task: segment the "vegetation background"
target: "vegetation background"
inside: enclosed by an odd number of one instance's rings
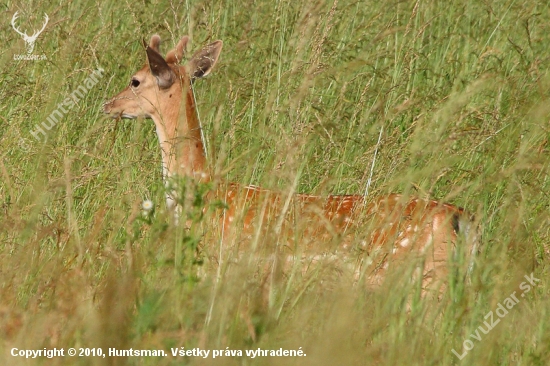
[[[546,365],[550,356],[549,241],[549,176],[550,7],[547,1],[506,0],[500,1],[300,1],[278,0],[234,1],[6,1],[0,3],[2,48],[0,56],[0,365],[126,364],[131,365],[344,365],[453,364]],[[364,193],[376,147],[378,154],[368,195],[399,192],[444,200],[467,208],[481,223],[483,251],[470,284],[453,286],[442,299],[418,298],[416,286],[396,275],[378,289],[366,289],[345,275],[335,275],[321,263],[304,273],[296,270],[273,285],[266,303],[257,257],[230,265],[223,251],[215,212],[196,218],[190,231],[173,227],[165,210],[158,144],[151,120],[113,121],[102,116],[102,103],[122,89],[146,58],[140,41],[160,33],[165,52],[184,34],[192,36],[192,50],[218,38],[225,41],[221,59],[212,75],[194,86],[213,171],[229,180],[284,190],[299,176],[298,191],[319,194]],[[86,358],[26,359],[10,357],[10,348],[28,349],[82,347],[165,349],[180,347],[209,349],[303,349],[307,358]],[[47,143],[35,141],[30,133],[98,66],[106,70],[105,76],[48,134]],[[480,341],[469,337],[532,271],[541,281]],[[50,23],[37,40],[34,54],[46,54],[46,61],[15,61],[12,56],[25,53],[24,41],[8,24],[15,11],[20,13],[18,24],[29,33],[41,25],[46,12]],[[156,215],[144,220],[139,207],[145,198],[156,203]],[[461,362],[451,351],[462,353],[466,338],[475,344]],[[259,238],[262,246],[279,238]]]

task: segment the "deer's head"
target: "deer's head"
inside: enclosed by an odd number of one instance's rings
[[[184,67],[179,65],[183,58],[189,37],[185,36],[181,39],[175,48],[167,53],[166,59],[159,54],[160,39],[159,35],[154,35],[146,47],[147,64],[133,75],[128,86],[104,105],[104,112],[113,117],[136,118],[170,119],[172,115],[178,112],[183,90],[190,88],[191,83],[195,79],[208,75],[216,63],[222,48],[222,41],[215,41],[194,54]]]

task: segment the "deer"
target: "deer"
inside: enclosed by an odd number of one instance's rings
[[[222,230],[237,229],[255,233],[270,217],[279,214],[278,218],[273,220],[276,234],[288,227],[292,230],[298,226],[292,223],[301,220],[304,236],[311,238],[302,253],[325,253],[326,248],[320,249],[322,242],[331,242],[331,238],[338,238],[335,253],[345,253],[356,250],[366,253],[368,269],[366,276],[370,284],[382,284],[390,262],[400,265],[413,260],[420,260],[416,273],[421,276],[422,288],[427,288],[445,279],[449,273],[448,262],[460,248],[468,257],[469,271],[478,250],[475,218],[461,207],[442,202],[394,193],[368,200],[364,195],[334,195],[322,196],[291,192],[287,194],[259,187],[232,182],[218,182],[210,197],[222,200],[227,205],[220,218]],[[160,52],[160,37],[153,34],[148,45],[144,42],[147,63],[131,77],[129,86],[103,104],[104,113],[112,118],[141,119],[153,119],[161,151],[163,178],[167,186],[173,177],[185,177],[197,182],[210,182],[212,178],[209,172],[193,90],[195,80],[209,75],[219,59],[223,44],[221,40],[210,43],[192,55],[185,64],[181,66],[190,37],[185,36],[163,57]],[[177,192],[168,190],[166,194],[166,205],[171,210],[177,211]]]
[[[34,49],[35,43],[38,37],[44,30],[48,23],[49,19],[48,14],[43,14],[45,15],[44,19],[44,23],[41,29],[37,31],[31,36],[27,35],[26,32],[22,32],[16,27],[15,22],[18,18],[18,12],[16,11],[13,16],[11,22],[12,27],[18,34],[22,36],[26,44],[27,54],[31,55]]]

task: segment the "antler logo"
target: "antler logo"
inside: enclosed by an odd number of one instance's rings
[[[26,32],[22,32],[16,27],[15,22],[18,18],[18,12],[15,12],[15,13],[12,18],[11,24],[13,28],[18,34],[22,36],[26,44],[26,48],[27,52],[28,55],[33,54],[32,53],[34,49],[35,43],[38,37],[42,32],[45,28],[48,23],[49,19],[48,15],[44,13],[45,17],[45,21],[43,26],[40,30],[35,32],[32,36],[27,35]]]

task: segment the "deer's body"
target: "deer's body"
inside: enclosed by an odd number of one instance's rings
[[[283,226],[287,237],[295,237],[288,232],[297,232],[303,240],[299,249],[295,248],[296,243],[284,243],[282,250],[292,257],[298,252],[305,258],[313,258],[321,254],[338,254],[363,253],[369,258],[370,266],[367,270],[371,283],[380,283],[390,262],[399,263],[415,258],[424,261],[424,285],[446,277],[449,255],[454,251],[459,232],[473,244],[468,251],[473,254],[477,249],[473,222],[462,208],[432,200],[411,198],[398,194],[383,196],[370,201],[359,195],[338,195],[320,196],[301,194],[288,195],[253,186],[245,186],[233,183],[218,187],[216,197],[226,202],[229,208],[223,215],[223,226],[230,236],[232,229],[251,236],[258,230],[277,234]],[[284,222],[277,220],[283,213]],[[287,210],[283,211],[288,200]],[[355,268],[356,272],[363,269]]]
[[[466,252],[473,254],[476,250],[473,222],[461,208],[436,201],[405,197],[396,193],[368,201],[362,195],[319,196],[279,193],[253,186],[245,186],[234,183],[220,183],[212,194],[227,203],[228,209],[224,211],[222,221],[224,230],[242,230],[246,233],[269,228],[278,233],[282,230],[299,230],[308,241],[301,252],[319,253],[327,250],[340,251],[358,250],[366,253],[375,263],[369,275],[380,280],[389,260],[406,260],[412,256],[423,257],[423,278],[440,278],[446,275],[447,270],[445,265],[457,243],[457,235],[462,232],[472,239],[471,245]],[[199,181],[210,181],[192,87],[192,81],[209,73],[219,57],[222,46],[221,40],[214,42],[193,55],[185,66],[180,66],[188,40],[185,36],[164,59],[159,53],[160,37],[153,36],[147,49],[148,64],[134,75],[129,86],[104,105],[105,112],[113,117],[133,118],[144,117],[153,119],[161,148],[164,180],[168,181],[175,176],[191,177]],[[176,199],[170,192],[167,196],[167,206],[174,207]],[[336,246],[321,243],[334,243],[330,238],[338,238]]]

